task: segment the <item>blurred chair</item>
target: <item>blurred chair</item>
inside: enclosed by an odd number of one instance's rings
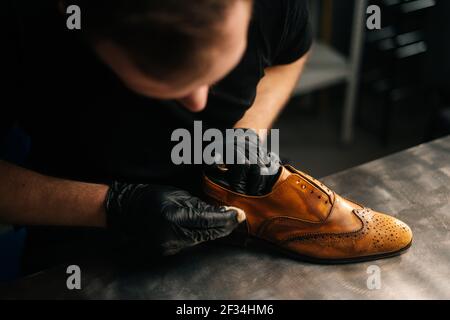
[[[302,77],[294,91],[294,96],[303,95],[311,93],[343,82],[347,83],[346,97],[341,120],[341,138],[342,142],[347,143],[351,142],[353,135],[353,125],[357,100],[357,96],[359,79],[359,71],[362,53],[364,34],[366,26],[366,18],[367,0],[360,0],[354,1],[354,7],[350,48],[350,56],[347,58],[330,45],[323,39],[318,39],[319,24],[323,24],[331,25],[333,0],[310,1],[311,13],[311,17],[316,40],[313,46],[310,58],[306,66]]]
[[[438,0],[431,13],[427,30],[427,37],[429,45],[429,53],[426,66],[427,103],[430,107],[431,119],[426,135],[425,140],[428,141],[446,135],[450,135],[450,41],[450,22],[449,18],[450,12],[450,1],[446,0]]]
[[[361,121],[367,127],[373,127],[378,133],[383,144],[387,145],[394,128],[398,133],[403,130],[398,128],[400,124],[405,125],[405,118],[410,117],[412,113],[421,114],[420,119],[415,120],[415,135],[423,136],[422,131],[428,116],[428,110],[426,110],[430,85],[430,76],[427,71],[426,61],[431,57],[430,43],[427,31],[428,26],[435,23],[432,18],[432,12],[437,10],[437,0],[372,0],[371,3],[379,5],[382,9],[383,19],[382,29],[367,32],[365,49],[362,85],[370,99],[363,104],[364,110],[361,110]],[[438,60],[434,60],[432,64],[437,65]],[[399,112],[403,119],[399,119]]]

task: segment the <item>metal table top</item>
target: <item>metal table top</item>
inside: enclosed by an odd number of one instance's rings
[[[317,265],[301,262],[273,253],[219,245],[210,245],[199,247],[167,260],[157,266],[145,265],[129,268],[119,267],[110,261],[90,259],[79,263],[82,274],[82,290],[68,290],[66,286],[66,266],[57,267],[23,279],[0,289],[0,298],[69,298],[92,299],[450,299],[450,136],[328,177],[322,180],[337,192],[372,208],[390,213],[408,223],[414,231],[414,244],[406,254],[393,258],[364,263],[344,265]],[[368,285],[372,265],[379,271],[380,289]]]

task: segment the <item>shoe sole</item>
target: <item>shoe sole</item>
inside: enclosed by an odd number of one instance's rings
[[[280,247],[268,241],[254,237],[250,236],[245,241],[245,246],[252,248],[275,251],[285,256],[288,256],[296,260],[315,264],[330,265],[348,264],[365,262],[389,258],[393,257],[398,256],[406,252],[412,246],[412,240],[408,245],[401,249],[397,251],[374,255],[337,259],[328,259],[320,258],[294,253],[290,251]]]

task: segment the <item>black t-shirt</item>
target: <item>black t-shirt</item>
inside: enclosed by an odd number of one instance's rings
[[[179,128],[191,129],[194,120],[203,120],[203,127],[231,128],[254,102],[258,83],[264,75],[266,67],[294,62],[307,52],[312,42],[306,4],[307,0],[255,0],[254,14],[249,31],[249,43],[245,54],[238,66],[224,79],[211,89],[207,108],[201,113],[191,113],[173,101],[160,101],[141,97],[128,90],[81,39],[79,32],[67,30],[65,17],[60,14],[54,0],[32,1],[3,0],[0,6],[0,65],[2,84],[0,88],[0,137],[13,123],[23,129],[31,138],[31,149],[26,165],[31,169],[49,175],[77,180],[109,183],[112,179],[134,182],[165,183],[195,192],[200,178],[199,168],[192,166],[174,166],[170,158],[171,149],[174,144],[170,142],[173,130]],[[24,257],[25,272],[32,272],[82,256],[99,254],[113,249],[109,238],[92,230],[40,228],[28,229],[28,240]]]
[[[253,17],[249,31],[249,41],[247,50],[241,62],[228,76],[211,89],[207,108],[201,113],[191,113],[173,101],[154,100],[137,95],[126,88],[107,66],[102,63],[82,40],[79,31],[71,31],[66,28],[65,17],[59,13],[54,1],[24,1],[3,1],[1,18],[2,50],[2,78],[7,83],[3,87],[0,120],[3,129],[14,123],[24,129],[31,139],[31,149],[27,162],[29,168],[45,174],[78,180],[98,182],[108,182],[114,179],[130,181],[165,183],[187,188],[192,182],[191,177],[199,176],[196,168],[173,165],[170,156],[172,147],[171,136],[174,129],[181,128],[191,129],[194,120],[203,120],[203,127],[231,128],[254,102],[257,84],[262,78],[266,67],[294,62],[305,54],[311,45],[311,39],[306,0],[256,0]]]

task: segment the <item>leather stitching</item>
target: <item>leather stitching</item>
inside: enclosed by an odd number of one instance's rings
[[[301,222],[305,223],[316,224],[323,224],[323,221],[314,222],[314,221],[305,220],[297,218],[286,216],[278,216],[268,219],[262,223],[256,235],[259,236],[261,236],[271,224],[275,223],[278,220],[292,220]]]
[[[357,209],[355,209],[351,212],[359,219],[362,224],[362,226],[359,230],[350,232],[338,233],[313,233],[301,235],[293,235],[285,239],[278,241],[281,243],[283,243],[295,241],[301,241],[319,238],[324,237],[328,237],[332,238],[335,237],[350,236],[354,236],[359,234],[364,231],[367,227],[367,224],[356,212],[360,211]]]
[[[354,211],[358,211],[358,208],[351,211],[358,219],[362,224],[361,228],[355,231],[343,233],[319,233],[321,232],[304,234],[299,235],[299,234],[291,236],[288,238],[280,240],[280,242],[284,242],[288,241],[289,242],[292,238],[296,239],[297,238],[301,238],[309,236],[309,237],[322,236],[329,236],[334,235],[339,236],[354,235],[364,230],[367,226],[366,222]],[[279,217],[274,217],[263,222],[260,227],[256,235],[261,236],[266,231],[269,226],[277,221],[282,220],[293,220],[302,222],[306,223],[317,224],[323,224],[325,221],[319,222],[314,222],[296,218],[285,216],[277,216]],[[339,198],[335,198],[337,199],[335,203],[331,208],[331,212],[327,218],[331,216],[335,209],[335,205]],[[364,209],[368,210],[365,207]]]

